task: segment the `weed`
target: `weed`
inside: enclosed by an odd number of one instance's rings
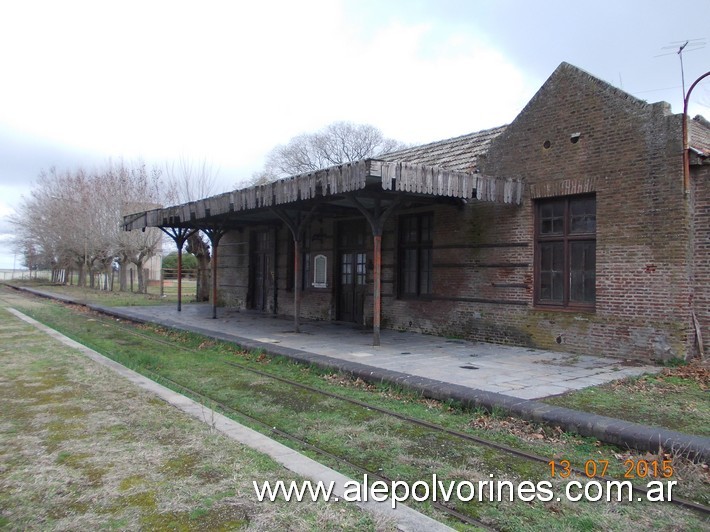
[[[211,432],[209,428],[137,390],[133,385],[9,315],[3,308],[5,293],[0,300],[0,358],[3,370],[0,374],[0,468],[2,475],[0,528],[87,530],[97,529],[210,530],[230,530],[254,524],[256,529],[292,528],[307,522],[319,523],[329,529],[374,529],[377,523],[354,507],[342,506],[334,513],[324,504],[256,504],[251,482],[287,480],[296,478],[268,457]],[[143,346],[119,344],[102,338],[103,333],[116,333],[108,327],[91,328],[91,342],[113,351],[125,363],[133,359],[128,355],[146,353],[161,363],[175,351],[161,348],[153,352]],[[44,302],[37,306],[24,303],[25,309],[46,320],[69,324],[68,331],[83,340],[85,323],[65,308]],[[14,299],[13,306],[23,306],[24,299]]]
[[[213,401],[211,407],[207,406],[203,403],[200,403],[202,419],[207,424],[209,428],[212,433],[216,432],[216,426],[215,409],[217,405]]]
[[[687,365],[688,363],[684,358],[680,357],[674,357],[669,359],[662,362],[662,364],[666,367],[679,367]]]
[[[518,481],[549,478],[547,468],[382,415],[368,408],[348,404],[295,389],[266,377],[256,377],[226,364],[234,353],[220,344],[206,346],[196,354],[174,346],[197,347],[206,340],[172,331],[148,334],[148,337],[120,345],[110,334],[110,327],[93,329],[89,334],[76,325],[74,315],[53,311],[50,302],[35,310],[37,316],[85,342],[106,350],[105,353],[123,364],[144,352],[151,355],[156,372],[272,426],[306,439],[338,456],[410,483],[436,473],[444,480],[464,474],[468,479],[489,479],[491,475]],[[521,425],[496,409],[491,415],[476,411],[478,424],[470,423],[473,413],[457,406],[424,399],[421,396],[396,386],[368,383],[330,372],[326,375],[262,353],[252,353],[239,363],[461,431],[552,457],[563,457],[578,465],[593,457],[607,459],[614,464],[615,473],[623,471],[616,456],[621,450],[531,424]],[[523,522],[527,530],[548,526],[551,518],[568,528],[603,518],[607,528],[621,529],[644,524],[662,527],[675,521],[691,527],[698,523],[682,511],[660,505],[626,507],[619,513],[615,507],[602,504],[546,505],[544,503],[461,506],[460,510],[486,519],[497,528],[515,529]],[[231,477],[235,483],[244,482],[243,474],[213,474],[214,469],[195,463],[191,439],[180,426],[153,428],[161,445],[172,445],[170,453],[161,457],[155,474],[179,483],[192,482],[191,489],[201,489],[204,478],[219,482]],[[199,511],[200,521],[209,520],[213,510],[201,497],[189,509],[166,508],[160,519],[152,511],[145,514],[140,523],[146,528],[189,524],[191,511]],[[153,490],[162,509],[166,496],[154,483],[139,484],[140,494]],[[274,466],[259,463],[261,459],[250,457],[242,467],[264,469]],[[175,343],[171,346],[153,342],[149,334],[154,334],[163,341],[168,338]],[[256,528],[280,528],[278,518]],[[288,524],[291,529],[310,521],[293,518]],[[166,410],[150,404],[151,410]],[[249,514],[249,523],[253,524],[254,514]],[[430,512],[426,504],[418,508]],[[124,495],[137,495],[130,489]],[[209,426],[209,415],[202,415]]]
[[[665,369],[663,373],[629,378],[545,399],[546,403],[595,413],[645,424],[651,424],[702,436],[710,436],[710,403],[707,399],[707,373],[700,370],[693,370],[690,365]]]

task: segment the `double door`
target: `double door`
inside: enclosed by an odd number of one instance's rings
[[[347,222],[340,224],[338,234],[338,291],[337,312],[339,320],[353,322],[360,324],[364,324],[364,306],[365,298],[368,292],[367,275],[367,256],[366,245],[368,233],[364,222],[360,223]]]

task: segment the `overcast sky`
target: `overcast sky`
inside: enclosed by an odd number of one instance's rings
[[[648,102],[669,101],[675,113],[683,112],[678,42],[703,38],[706,45],[684,53],[686,86],[710,68],[710,0],[599,0],[591,2],[508,0],[433,0],[165,1],[3,1],[0,7],[0,249],[12,229],[5,219],[42,169],[96,166],[110,157],[161,162],[183,158],[208,161],[219,173],[220,193],[261,169],[267,151],[297,134],[316,130],[338,119],[376,125],[387,136],[409,143],[425,143],[509,123],[562,61],[567,61]],[[710,117],[710,82],[702,82],[693,93],[691,113]],[[12,268],[13,252],[0,250],[0,268]]]

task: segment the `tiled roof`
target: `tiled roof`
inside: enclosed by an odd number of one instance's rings
[[[696,116],[695,118],[689,121],[689,146],[701,154],[706,157],[710,156],[710,122],[701,116]]]
[[[384,155],[378,156],[378,158],[388,162],[404,162],[436,166],[458,171],[473,172],[477,169],[478,157],[486,153],[491,142],[505,130],[506,126],[501,126],[485,130],[445,140],[401,150]]]

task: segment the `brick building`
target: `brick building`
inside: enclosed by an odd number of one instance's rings
[[[373,328],[375,344],[381,327],[572,352],[661,360],[698,354],[703,339],[710,344],[710,123],[699,117],[689,121],[690,181],[684,182],[682,115],[672,115],[668,103],[647,104],[565,62],[561,64],[511,124],[362,161],[125,218],[127,230],[157,225],[169,229],[178,239],[192,229],[204,229],[218,246],[217,301],[221,304],[281,314],[307,318],[347,321]]]

